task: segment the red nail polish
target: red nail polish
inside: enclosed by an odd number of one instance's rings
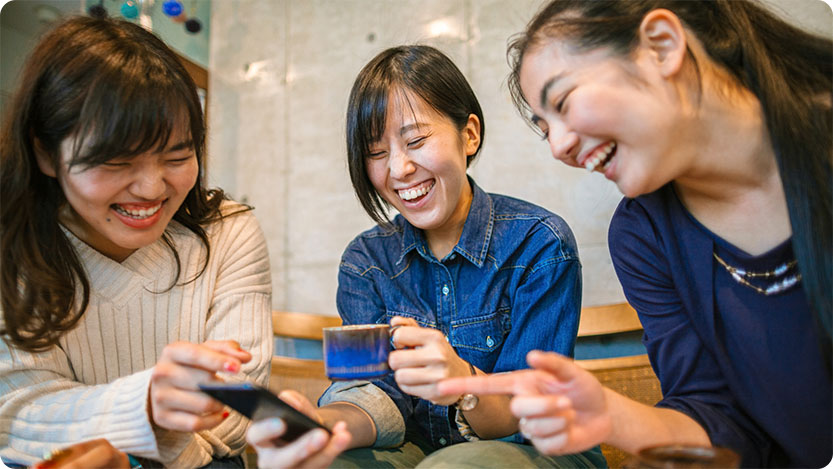
[[[224,411],[222,415],[222,419],[226,419],[230,414],[228,411]]]
[[[233,362],[226,362],[223,367],[225,371],[235,373],[239,371],[239,365]]]

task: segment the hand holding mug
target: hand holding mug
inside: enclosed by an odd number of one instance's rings
[[[397,316],[390,321],[395,330],[392,335],[392,341],[396,350],[390,353],[389,360],[390,367],[395,371],[395,379],[402,391],[429,401],[438,405],[453,405],[462,393],[447,395],[438,391],[437,384],[444,379],[455,377],[471,376],[471,371],[468,363],[459,357],[444,335],[438,330],[419,326],[415,320]]]
[[[233,373],[239,372],[242,363],[248,362],[252,357],[249,353],[240,349],[239,344],[233,341],[209,341],[202,344],[194,344],[186,342],[175,342],[166,346],[152,372],[149,395],[151,418],[156,425],[170,430],[192,432],[213,428],[229,415],[224,410],[224,406],[199,390],[198,384],[217,381],[216,372],[223,371]]]
[[[284,421],[278,418],[272,418],[253,422],[247,433],[247,440],[255,449],[258,455],[258,467],[263,468],[312,468],[329,466],[336,457],[348,447],[351,437],[344,422],[338,422],[331,429],[331,435],[320,429],[310,431],[291,443],[286,443],[280,439],[286,431],[287,426]],[[279,397],[292,406],[320,423],[322,419],[312,404],[301,394],[291,389],[280,392]]]

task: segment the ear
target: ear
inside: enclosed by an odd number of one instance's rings
[[[480,146],[480,134],[481,124],[479,118],[474,114],[470,114],[465,127],[461,130],[464,141],[466,155],[471,156],[476,153]]]
[[[34,151],[36,160],[41,172],[47,176],[55,178],[57,175],[56,170],[48,153],[43,147],[43,146],[39,139],[33,138]]]
[[[661,74],[665,77],[673,76],[680,71],[687,51],[686,32],[679,18],[669,10],[663,9],[655,9],[645,15],[640,25],[639,32],[640,46],[652,54]]]

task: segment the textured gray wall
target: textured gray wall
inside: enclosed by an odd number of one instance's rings
[[[538,0],[237,0],[212,3],[209,108],[209,181],[229,191],[235,198],[252,204],[268,238],[272,266],[275,308],[335,315],[337,268],[342,250],[355,235],[373,225],[353,196],[345,163],[344,116],[350,85],[361,67],[383,48],[405,43],[427,43],[446,51],[465,73],[483,106],[487,133],[482,154],[470,173],[485,190],[507,194],[535,202],[563,216],[571,226],[578,240],[584,275],[584,306],[617,302],[624,299],[607,251],[607,228],[612,212],[622,195],[602,176],[553,162],[546,145],[522,121],[513,108],[504,82],[508,71],[505,58],[507,38],[520,31],[542,3]],[[833,22],[830,7],[818,0],[772,0],[782,12],[813,29],[829,35]]]

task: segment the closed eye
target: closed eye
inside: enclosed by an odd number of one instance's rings
[[[371,152],[367,154],[367,157],[373,159],[378,159],[383,157],[387,155],[387,151],[377,151],[375,152]]]
[[[185,163],[191,160],[191,159],[196,155],[192,154],[185,157],[165,160],[167,163],[176,165]]]
[[[120,168],[125,168],[130,166],[130,163],[128,162],[109,161],[101,164],[100,166],[107,168],[115,169]]]
[[[565,104],[568,97],[572,90],[571,88],[558,97],[558,98],[554,105],[554,108],[557,113],[563,113],[565,109]]]
[[[409,141],[408,144],[407,144],[409,148],[417,148],[423,144],[427,137],[426,136],[422,136]]]

